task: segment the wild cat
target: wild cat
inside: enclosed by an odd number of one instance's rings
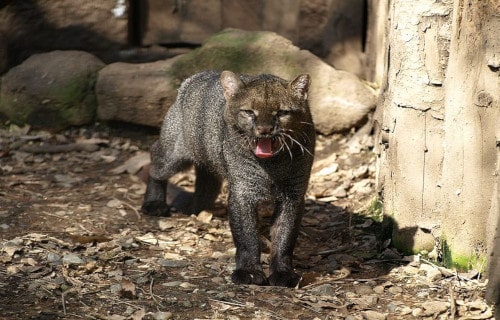
[[[294,287],[301,277],[293,271],[292,257],[304,208],[304,196],[308,185],[315,146],[315,131],[307,100],[311,77],[303,73],[290,82],[273,75],[238,75],[229,71],[217,72],[209,71],[196,74],[183,82],[175,102],[166,115],[159,139],[152,145],[151,154],[152,164],[142,210],[146,214],[158,216],[169,216],[169,208],[166,203],[166,182],[172,175],[193,165],[196,171],[195,194],[187,213],[196,214],[203,210],[211,208],[219,192],[223,178],[228,180],[228,209],[229,221],[236,250],[236,268],[232,276],[233,282],[239,284],[269,285]],[[271,235],[270,276],[266,277],[260,262],[257,207],[260,202],[274,200],[274,210]]]

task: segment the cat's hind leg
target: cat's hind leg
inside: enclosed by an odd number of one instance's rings
[[[171,152],[168,152],[167,148],[157,141],[151,148],[151,167],[143,203],[141,210],[144,214],[155,216],[170,216],[170,209],[166,202],[166,195],[168,179],[177,172],[181,171],[190,165],[189,162],[181,158],[173,157]]]
[[[190,206],[187,208],[185,213],[190,214],[197,214],[204,210],[208,210],[213,209],[215,200],[220,192],[222,182],[220,178],[212,172],[201,166],[195,166],[196,173],[195,190]]]
[[[164,180],[156,180],[150,176],[148,179],[146,191],[143,203],[141,207],[141,211],[145,214],[153,216],[170,216],[170,209],[166,202],[166,190],[167,182]]]

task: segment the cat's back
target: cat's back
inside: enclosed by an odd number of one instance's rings
[[[184,80],[179,89],[177,99],[177,104],[185,110],[188,109],[205,109],[208,107],[223,103],[222,96],[222,89],[220,83],[220,72],[212,71],[202,71]]]
[[[219,155],[221,151],[223,136],[223,112],[225,102],[220,81],[220,72],[212,71],[203,71],[188,78],[182,83],[178,91],[176,100],[168,112],[162,128],[164,140],[169,140],[179,147],[175,148],[178,157],[189,159],[195,163],[203,163],[217,172],[222,172],[217,163]]]

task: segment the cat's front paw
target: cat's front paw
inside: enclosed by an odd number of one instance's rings
[[[144,214],[152,216],[170,216],[170,211],[168,206],[164,201],[160,201],[154,200],[156,201],[150,201],[144,202],[141,208],[141,210]]]
[[[269,280],[270,285],[274,286],[291,287],[295,287],[298,283],[300,279],[300,276],[296,273],[292,271],[276,271],[270,275]]]
[[[233,283],[238,284],[246,284],[250,285],[251,284],[265,286],[263,285],[268,285],[267,279],[265,275],[262,271],[248,271],[240,269],[239,270],[235,270],[232,275],[232,279]]]

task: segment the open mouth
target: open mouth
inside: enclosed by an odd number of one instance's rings
[[[255,156],[259,158],[268,158],[274,156],[273,149],[274,142],[272,138],[257,138],[256,140],[256,144],[254,152]]]

